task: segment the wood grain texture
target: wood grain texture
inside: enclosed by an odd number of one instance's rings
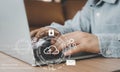
[[[51,72],[109,72],[113,71],[118,70],[120,69],[120,59],[113,59],[100,57],[88,59],[82,60],[77,61],[77,65],[75,66],[66,66],[65,63],[54,65],[54,66],[53,70],[49,69],[49,67],[47,66],[36,67],[32,67],[32,66],[21,61],[11,57],[5,54],[1,53],[0,54],[0,72],[46,72],[50,71]]]

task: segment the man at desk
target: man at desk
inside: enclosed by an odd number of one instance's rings
[[[87,52],[96,53],[100,53],[105,57],[110,57],[119,58],[120,56],[120,0],[88,0],[88,1],[81,11],[78,11],[78,12],[72,20],[70,20],[66,21],[64,26],[61,25],[57,23],[52,23],[49,27],[45,27],[38,29],[35,30],[31,32],[31,36],[33,36],[37,38],[38,39],[44,36],[45,36],[49,29],[54,29],[55,31],[56,39],[58,36],[66,43],[65,38],[71,39],[70,38],[74,39],[76,44],[77,44],[77,48],[73,49],[70,50],[64,53],[65,56],[73,54],[80,52]],[[66,46],[63,47],[59,42],[54,39],[53,38],[52,42],[59,50],[63,50],[61,49],[66,48]]]

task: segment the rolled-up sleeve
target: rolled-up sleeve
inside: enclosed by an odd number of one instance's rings
[[[91,9],[89,8],[90,6],[89,0],[80,12],[79,10],[76,15],[75,15],[73,19],[69,20],[67,20],[64,24],[64,26],[54,22],[49,26],[56,29],[63,34],[71,32],[77,31],[90,32],[90,14],[91,16],[90,12],[91,14]]]
[[[120,34],[95,34],[98,36],[100,49],[100,53],[105,57],[111,57],[116,58],[120,58]]]

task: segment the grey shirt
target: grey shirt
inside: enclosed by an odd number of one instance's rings
[[[56,28],[59,31],[63,34],[69,33],[71,32],[78,31],[87,32],[93,34],[97,36],[99,40],[100,52],[104,57],[112,57],[119,58],[120,56],[120,0],[88,0],[88,1],[81,11],[78,11],[74,18],[70,20],[68,20],[66,21],[64,26],[63,26],[59,24],[54,22],[55,23],[52,23],[50,27]]]

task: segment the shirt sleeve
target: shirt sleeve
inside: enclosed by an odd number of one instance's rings
[[[120,58],[120,34],[96,34],[99,40],[99,43],[100,47],[99,45],[100,49],[100,53],[105,57],[111,57],[116,58]]]
[[[49,27],[55,28],[56,29],[60,32],[62,33],[60,34],[63,34],[76,31],[90,32],[91,31],[90,24],[90,17],[91,13],[90,15],[91,12],[89,0],[80,12],[79,10],[76,15],[75,15],[73,19],[65,21],[64,25],[61,25],[57,23],[53,22]]]

